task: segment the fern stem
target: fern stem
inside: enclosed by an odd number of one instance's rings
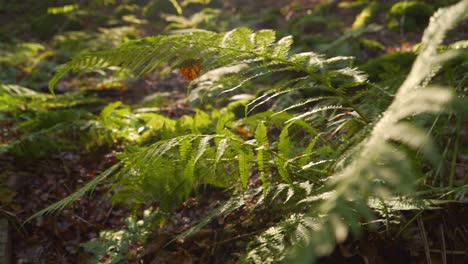
[[[401,227],[395,237],[398,238],[404,230],[416,220],[424,211],[425,210],[421,210],[414,216],[413,217],[413,218],[408,221],[405,225]]]
[[[333,86],[331,83],[329,78],[326,78],[324,81],[325,85],[329,88],[328,89],[334,93],[343,100],[344,103],[346,104],[356,112],[367,125],[369,122],[369,121],[361,110],[353,103],[347,98],[345,93],[342,91],[334,87]]]
[[[367,118],[361,110],[353,103],[348,99],[347,99],[345,94],[341,91],[335,88],[329,84],[329,88],[331,88],[333,92],[339,96],[344,102],[346,104],[356,112],[367,125],[369,122],[368,118]]]
[[[455,175],[456,167],[456,163],[458,155],[459,149],[460,136],[461,118],[457,118],[456,129],[456,133],[455,146],[453,154],[451,163],[451,167],[449,180],[448,187],[451,189],[453,187]]]
[[[369,120],[368,119],[360,109],[354,104],[348,100],[346,98],[346,102],[349,106],[351,108],[357,113],[366,124],[369,124]]]

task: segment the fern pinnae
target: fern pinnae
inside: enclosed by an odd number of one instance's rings
[[[82,68],[111,66],[112,65],[123,67],[129,69],[136,74],[140,75],[153,69],[159,65],[166,63],[172,58],[178,57],[179,60],[201,56],[200,52],[204,51],[206,57],[226,56],[225,62],[229,59],[232,61],[241,61],[246,58],[260,58],[260,61],[271,61],[266,65],[272,65],[276,63],[285,65],[281,68],[267,70],[264,74],[271,72],[289,70],[293,69],[305,72],[319,80],[323,78],[308,69],[287,59],[292,40],[290,36],[279,40],[274,44],[270,44],[271,41],[255,43],[256,44],[246,43],[244,47],[239,49],[233,44],[226,43],[232,36],[249,41],[249,38],[242,35],[252,31],[243,27],[232,32],[224,34],[217,34],[209,32],[197,32],[190,35],[180,35],[151,37],[141,41],[135,41],[127,43],[118,48],[109,51],[99,52],[76,58],[59,70],[48,85],[51,90],[62,76],[68,71]],[[216,44],[222,35],[222,39],[220,47],[212,44]],[[254,45],[266,45],[262,47]],[[170,47],[169,50],[163,48]],[[262,53],[257,51],[262,49]],[[234,43],[238,44],[234,39]],[[138,54],[135,59],[135,54]],[[272,52],[265,52],[269,50]]]
[[[215,170],[216,168],[216,167],[219,162],[229,146],[229,143],[227,138],[224,138],[219,141],[217,148],[215,160]]]
[[[250,102],[246,105],[246,109],[252,105],[256,104],[260,101],[263,101],[265,97],[267,97],[271,95],[271,94],[278,93],[284,89],[288,89],[288,87],[294,87],[298,86],[293,84],[298,83],[299,83],[308,79],[310,78],[306,76],[304,77],[300,77],[289,80],[282,82],[278,85],[280,87],[276,89],[270,89],[266,91],[262,95],[255,98]],[[295,88],[298,89],[300,88]]]
[[[258,107],[281,95],[295,91],[305,88],[306,87],[296,87],[298,88],[294,88],[283,90],[273,90],[272,93],[265,94],[268,96],[262,96],[262,100],[261,101],[257,100],[255,100],[255,104],[248,110],[247,115],[249,114]],[[246,105],[246,110],[250,105],[254,102],[252,102]]]
[[[257,126],[255,133],[255,137],[257,145],[257,160],[258,168],[260,172],[260,178],[262,182],[264,195],[266,193],[269,184],[268,175],[267,175],[269,159],[267,157],[268,153],[265,151],[268,147],[267,129],[264,122],[260,122]]]
[[[208,146],[209,146],[210,142],[210,140],[214,138],[214,136],[204,136],[206,137],[202,137],[199,144],[197,153],[194,160],[195,165],[198,161],[203,155],[206,151]]]
[[[302,107],[310,103],[315,102],[326,99],[339,99],[339,97],[335,96],[319,96],[321,97],[316,97],[308,99],[304,101],[290,106],[277,112],[273,114],[273,116],[278,115],[282,113],[286,112],[290,110]]]
[[[276,73],[284,71],[288,71],[292,69],[289,67],[282,67],[284,68],[274,69],[269,69],[266,71],[255,74],[244,79],[237,85],[233,87],[223,91],[222,93],[229,93],[236,90],[240,88],[245,84],[259,77],[267,75],[272,73]]]
[[[400,142],[407,145],[416,150],[421,150],[430,160],[434,165],[438,165],[438,160],[440,160],[437,149],[425,131],[410,125],[403,122],[399,122],[401,123],[394,124],[391,129],[386,129],[386,137]],[[412,137],[410,138],[401,135],[412,135]]]
[[[289,149],[290,145],[289,138],[289,127],[294,123],[290,123],[290,124],[285,126],[281,132],[279,137],[278,146],[278,153],[287,159],[289,155]]]
[[[294,121],[303,119],[312,115],[319,112],[330,110],[350,110],[350,108],[342,106],[343,105],[331,105],[327,106],[324,106],[315,108],[310,111],[304,113],[296,116],[286,121],[286,123],[294,122]]]
[[[224,92],[233,91],[261,76],[278,71],[293,71],[300,75],[306,75],[304,82],[281,86],[251,102],[249,106],[264,102],[305,84],[313,82],[335,94],[337,98],[313,98],[287,108],[282,113],[322,100],[328,100],[310,111],[300,113],[286,121],[287,127],[281,132],[277,150],[269,145],[268,130],[264,123],[259,123],[255,132],[255,141],[236,140],[226,135],[190,135],[151,145],[135,155],[135,171],[150,171],[146,163],[154,165],[165,160],[181,162],[172,158],[178,154],[185,165],[182,178],[176,187],[170,186],[169,190],[175,190],[180,197],[179,188],[185,188],[183,195],[187,195],[195,180],[194,169],[196,165],[205,165],[201,160],[209,155],[206,164],[219,163],[226,156],[235,161],[231,156],[236,154],[242,188],[246,189],[252,161],[256,161],[262,183],[263,197],[276,185],[269,180],[269,164],[272,159],[284,181],[290,182],[289,170],[295,175],[303,175],[297,167],[313,172],[318,164],[331,164],[320,172],[332,176],[315,181],[309,177],[307,183],[313,183],[325,190],[336,190],[326,199],[306,199],[300,206],[311,210],[303,215],[291,214],[291,218],[270,229],[258,238],[259,246],[248,253],[248,257],[255,258],[261,263],[273,255],[277,261],[286,260],[285,251],[290,246],[291,234],[306,253],[305,258],[330,253],[335,243],[343,240],[349,232],[358,229],[361,219],[372,219],[372,212],[368,206],[369,198],[384,198],[393,193],[408,194],[414,186],[414,177],[407,153],[395,147],[398,142],[426,151],[428,157],[433,151],[429,138],[404,120],[423,112],[438,112],[444,109],[454,95],[443,92],[444,97],[433,100],[434,93],[428,95],[429,90],[424,89],[441,62],[447,58],[437,55],[436,48],[441,42],[446,30],[454,25],[468,7],[468,0],[463,0],[454,7],[437,13],[423,39],[423,46],[407,80],[403,83],[389,107],[375,123],[371,123],[353,103],[359,104],[362,98],[347,99],[345,87],[333,87],[333,78],[350,76],[355,79],[353,84],[366,82],[366,78],[353,68],[351,64],[345,69],[336,69],[341,59],[329,60],[315,54],[290,55],[291,36],[275,41],[275,37],[265,31],[266,39],[259,41],[260,35],[244,28],[221,34],[207,32],[188,35],[163,36],[149,39],[147,44],[134,42],[109,52],[96,53],[85,59],[72,61],[57,73],[51,81],[51,91],[61,76],[72,70],[97,66],[116,65],[138,74],[153,70],[158,65],[169,63],[174,65],[187,59],[206,57],[203,67],[209,69],[218,65],[248,64],[250,69],[235,73],[229,82],[240,76],[240,82]],[[345,147],[331,154],[323,149],[334,147],[335,139],[316,148],[320,135],[316,136],[299,159],[289,159],[289,135],[287,129],[294,122],[303,121],[329,109],[337,113],[327,113],[324,119],[330,121],[341,110],[353,110],[360,115],[367,125],[358,127],[360,137],[354,134],[344,143]],[[293,188],[286,186],[283,192],[287,191],[286,200],[293,199]],[[339,160],[352,149],[353,159]],[[213,138],[221,139],[215,141],[216,150],[210,145]],[[408,92],[417,88],[422,96]],[[340,123],[332,123],[328,128],[334,129]],[[315,198],[316,194],[309,192],[307,198]],[[343,105],[336,105],[335,99],[340,99]],[[300,221],[306,218],[314,219],[306,223]],[[342,221],[349,221],[350,231]],[[444,24],[441,30],[433,25]],[[348,120],[357,120],[355,116],[350,116]],[[151,58],[146,58],[146,54],[151,54]],[[318,160],[310,160],[318,155]],[[132,53],[139,56],[131,58]],[[403,110],[408,104],[412,105]]]
[[[290,124],[285,126],[281,132],[279,137],[278,144],[278,153],[274,161],[277,168],[278,172],[283,180],[286,182],[291,183],[292,181],[287,168],[288,164],[289,150],[290,146],[289,137],[289,127],[294,123],[290,123]]]
[[[58,70],[49,82],[49,87],[48,85],[49,91],[53,94],[55,94],[54,89],[54,88],[60,79],[68,72],[72,70],[72,66],[71,68],[68,64],[66,65],[64,65],[60,66]]]
[[[347,67],[349,68],[338,69],[340,70],[335,70],[334,72],[347,76],[352,77],[354,80],[355,84],[361,84],[367,81],[368,79],[368,78],[367,74],[364,73],[356,68],[351,68]]]
[[[180,183],[182,183],[186,186],[185,191],[186,194],[189,194],[191,190],[194,186],[195,180],[195,160],[193,156],[189,158],[186,163],[183,170],[183,178],[184,180]]]
[[[181,158],[182,161],[186,161],[188,159],[189,153],[192,149],[192,143],[190,139],[189,138],[185,138],[181,140],[180,139],[178,146],[179,144],[179,154]]]
[[[253,155],[250,150],[246,150],[239,148],[237,148],[237,155],[239,170],[239,175],[242,187],[246,189],[248,184],[249,174],[251,165],[250,164],[250,160],[252,159]]]
[[[161,51],[159,48],[158,50],[154,49],[148,54],[140,54],[143,56],[139,59],[135,60],[136,63],[133,65],[129,65],[131,71],[135,73],[139,76],[144,74],[145,73],[153,71],[158,67],[162,66],[166,63],[165,62],[170,60],[172,56],[170,50],[175,48],[174,47],[170,47],[168,51],[166,53],[162,53],[162,57],[161,55]],[[151,58],[149,61],[146,60],[142,58],[148,57],[147,56]]]
[[[316,145],[322,134],[317,134],[314,138],[308,145],[304,151],[299,155],[299,164],[301,167],[305,165],[307,162],[308,158],[311,154]]]
[[[173,148],[176,147],[181,139],[179,138],[173,138],[171,139],[166,141],[158,142],[147,148],[149,150],[144,150],[141,152],[145,154],[144,155],[141,160],[147,161],[157,159]]]
[[[304,170],[307,170],[315,166],[326,163],[334,162],[336,160],[320,160],[318,161],[313,161],[306,164],[301,167],[303,171]]]
[[[468,8],[468,1],[464,0],[452,7],[437,12],[423,38],[424,45],[432,45],[433,52],[421,53],[415,63],[408,78],[398,90],[394,101],[384,113],[382,118],[375,124],[367,139],[363,141],[359,149],[360,155],[353,160],[350,164],[346,164],[343,169],[337,170],[327,186],[337,191],[330,198],[322,202],[319,213],[326,216],[320,219],[315,227],[309,230],[308,236],[312,238],[311,243],[308,247],[291,251],[291,259],[296,263],[309,262],[317,255],[328,254],[333,248],[335,241],[341,240],[348,231],[344,228],[340,235],[334,231],[341,225],[339,219],[345,218],[353,228],[359,228],[358,219],[350,215],[343,206],[349,206],[349,208],[355,208],[359,215],[364,216],[368,219],[374,218],[365,202],[368,196],[364,194],[372,189],[371,185],[365,183],[372,179],[382,177],[388,181],[385,188],[404,193],[409,193],[410,188],[403,188],[408,182],[390,182],[390,178],[399,178],[399,180],[411,179],[412,175],[404,171],[411,168],[407,163],[399,164],[398,173],[393,172],[389,166],[375,166],[375,161],[370,161],[366,159],[371,155],[385,158],[384,164],[393,160],[397,162],[405,160],[404,153],[395,150],[394,146],[388,143],[385,135],[388,130],[399,121],[394,114],[402,107],[397,105],[404,99],[408,91],[419,84],[429,72],[432,64],[420,62],[427,60],[435,50],[447,30],[452,27]],[[256,252],[258,256],[265,256],[269,253]],[[438,40],[430,35],[434,34],[441,36]],[[436,26],[440,23],[444,24],[441,30]],[[359,192],[351,191],[350,188],[358,188]],[[419,146],[421,142],[411,143]],[[376,197],[383,194],[373,193]],[[354,202],[349,202],[350,197]],[[296,256],[301,256],[300,260]]]
[[[250,102],[246,105],[245,110],[245,116],[247,116],[250,111],[248,111],[248,108],[251,106],[249,105],[255,104],[260,101],[261,101],[265,98],[266,98],[272,94],[276,92],[276,90],[267,90],[264,94],[255,98]]]

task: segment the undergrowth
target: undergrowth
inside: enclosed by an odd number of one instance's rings
[[[257,204],[286,205],[282,220],[270,226],[250,243],[241,262],[256,263],[291,261],[298,263],[308,263],[319,256],[327,255],[351,234],[355,237],[359,236],[362,224],[383,220],[389,226],[394,212],[404,207],[430,209],[432,204],[465,197],[467,185],[456,185],[448,154],[459,150],[439,151],[442,145],[433,141],[430,134],[460,137],[459,124],[454,131],[443,124],[463,123],[467,113],[464,83],[466,76],[466,47],[462,45],[441,46],[446,34],[467,16],[468,1],[464,0],[453,6],[439,10],[432,17],[410,71],[403,81],[372,83],[365,72],[357,68],[352,57],[326,57],[314,52],[294,53],[292,36],[277,39],[273,30],[254,31],[244,26],[222,34],[200,30],[187,33],[154,36],[127,42],[116,48],[81,55],[60,67],[48,86],[53,93],[55,85],[71,71],[105,69],[110,67],[138,76],[169,66],[165,71],[180,68],[202,68],[200,76],[190,83],[189,96],[196,109],[194,115],[186,115],[174,120],[155,113],[146,113],[114,102],[97,113],[73,111],[60,108],[93,101],[76,94],[50,96],[15,86],[0,86],[1,111],[16,113],[26,111],[31,118],[21,123],[18,129],[33,132],[1,148],[5,151],[22,150],[21,145],[40,142],[31,137],[50,133],[50,140],[55,142],[58,134],[86,130],[88,143],[96,140],[112,144],[118,141],[126,142],[127,149],[118,156],[120,161],[72,195],[35,214],[31,218],[61,210],[92,189],[104,179],[112,177],[113,200],[134,209],[140,208],[149,202],[156,202],[164,213],[169,213],[203,185],[212,185],[231,189],[232,199],[199,224],[180,236],[191,235],[216,216],[243,207],[249,197],[255,197]],[[55,111],[41,112],[52,107]],[[216,109],[203,106],[214,105]]]

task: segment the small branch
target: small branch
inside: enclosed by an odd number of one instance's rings
[[[428,264],[432,264],[430,254],[429,246],[427,237],[425,229],[424,224],[421,217],[419,217],[418,216],[417,221],[421,235],[423,239],[426,258]]]
[[[443,264],[447,264],[447,254],[445,238],[443,226],[441,225],[439,225],[440,234],[441,238],[442,252],[442,262]]]

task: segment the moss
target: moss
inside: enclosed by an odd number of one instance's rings
[[[363,37],[363,38],[358,39],[360,40],[360,44],[366,48],[376,50],[385,50],[385,47],[381,42],[374,40],[366,38]]]
[[[393,5],[390,9],[389,13],[387,17],[387,25],[389,29],[394,30],[398,30],[402,26],[405,31],[415,31],[426,26],[430,17],[434,11],[433,6],[422,2],[414,1],[406,1],[404,2],[398,2]],[[400,23],[405,23],[401,26]]]
[[[337,5],[341,8],[358,8],[362,6],[367,5],[369,2],[369,0],[354,0],[352,1],[342,1]]]
[[[360,13],[356,18],[352,26],[353,30],[354,29],[360,28],[368,24],[371,20],[376,14],[379,10],[379,3],[376,1],[374,1],[368,4]]]

